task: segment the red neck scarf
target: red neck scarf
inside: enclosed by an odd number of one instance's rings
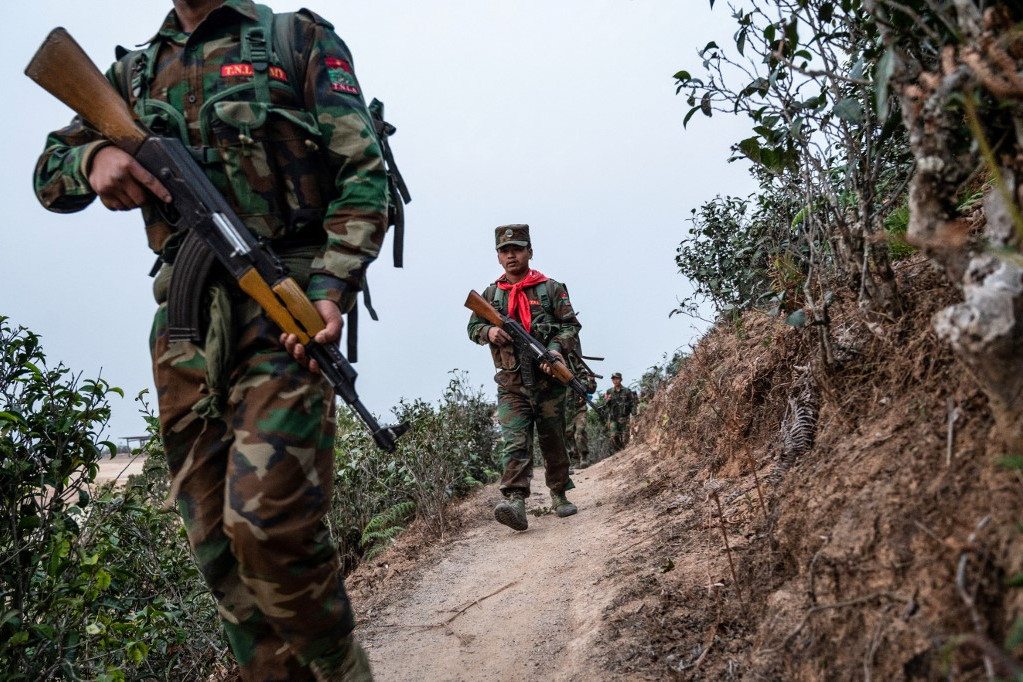
[[[529,301],[523,289],[537,285],[550,279],[538,271],[531,269],[525,278],[514,284],[509,283],[504,275],[496,281],[496,285],[501,289],[509,292],[507,306],[509,316],[521,323],[527,332],[531,331],[531,313]]]

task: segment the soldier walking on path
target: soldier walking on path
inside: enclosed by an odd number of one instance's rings
[[[622,376],[620,372],[616,372],[611,376],[613,385],[606,393],[604,397],[608,413],[608,421],[607,425],[611,444],[612,453],[620,450],[627,445],[629,436],[628,426],[631,416],[636,413],[637,403],[636,396],[632,390],[622,385]]]
[[[498,388],[498,419],[502,430],[504,466],[500,489],[506,499],[494,509],[495,520],[516,530],[525,530],[528,526],[524,500],[529,496],[532,473],[532,441],[535,428],[545,465],[545,482],[550,491],[552,509],[561,518],[577,513],[577,507],[569,502],[565,493],[574,486],[569,476],[569,463],[565,440],[565,385],[551,376],[549,368],[540,365],[530,356],[517,353],[508,333],[475,314],[469,320],[467,330],[469,338],[479,344],[489,344],[497,372],[495,378]],[[512,317],[555,355],[561,357],[576,347],[580,327],[564,285],[529,267],[533,255],[528,225],[515,224],[496,227],[495,237],[498,260],[505,273],[482,293],[483,298],[502,314]]]
[[[576,466],[581,469],[590,466],[588,438],[586,430],[588,407],[585,399],[573,391],[567,391],[566,396],[566,441],[570,462],[578,462]],[[597,389],[595,378],[586,367],[581,367],[577,370],[573,369],[589,395],[593,394]]]
[[[371,680],[367,657],[353,637],[354,618],[339,571],[339,559],[323,518],[330,506],[334,471],[334,394],[294,336],[286,336],[220,268],[193,288],[203,293],[204,323],[200,340],[173,336],[168,323],[168,292],[183,234],[175,231],[162,204],[172,199],[166,188],[130,156],[76,117],[69,126],[51,134],[35,171],[35,190],[44,207],[57,212],[81,211],[97,197],[111,210],[141,209],[150,246],[161,258],[154,286],[157,308],[150,339],[162,435],[172,484],[171,489],[197,563],[212,592],[243,680]],[[314,341],[335,345],[368,266],[378,255],[388,224],[387,176],[379,142],[346,46],[327,21],[307,10],[279,16],[249,0],[173,0],[173,8],[147,47],[131,52],[121,49],[106,77],[152,131],[181,139],[211,181],[255,236],[269,241],[326,323]]]

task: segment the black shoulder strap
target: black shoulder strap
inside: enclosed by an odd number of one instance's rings
[[[548,279],[543,282],[543,287],[538,288],[541,306],[543,310],[553,317],[553,312],[552,297],[550,292],[551,282],[553,280]]]
[[[304,86],[306,75],[306,65],[296,58],[293,39],[294,31],[293,27],[296,20],[296,12],[287,12],[272,15],[272,49],[285,73],[299,102],[304,100]]]
[[[384,120],[384,103],[375,98],[370,103],[368,108],[380,146],[385,166],[390,197],[388,215],[388,224],[394,226],[393,247],[393,267],[403,267],[404,215],[404,205],[411,201],[409,190],[397,166],[388,139],[397,131],[396,127]]]

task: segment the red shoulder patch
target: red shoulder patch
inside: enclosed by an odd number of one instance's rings
[[[349,62],[340,58],[327,56],[324,61],[330,81],[330,86],[332,90],[348,94],[357,95],[359,92],[352,68]]]

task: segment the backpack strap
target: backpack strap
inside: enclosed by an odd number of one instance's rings
[[[483,294],[484,298],[491,302],[495,309],[503,314],[507,314],[507,303],[508,293],[504,290],[494,284],[490,284],[485,290]]]
[[[551,279],[543,281],[543,286],[538,288],[539,297],[542,309],[553,318],[553,307],[551,303],[550,286]]]
[[[267,103],[271,102],[269,87],[269,69],[272,51],[270,41],[273,34],[274,13],[268,6],[256,4],[258,20],[254,23],[246,20],[242,24],[240,33],[241,61],[251,63],[253,70],[253,86],[255,90],[256,101]]]
[[[384,104],[378,99],[374,98],[367,107],[380,145],[387,177],[390,198],[388,210],[388,223],[394,227],[393,240],[393,267],[403,267],[404,215],[404,205],[411,201],[409,190],[396,164],[389,143],[389,137],[397,131],[396,127],[384,120]]]
[[[129,103],[136,102],[148,96],[149,86],[155,75],[156,59],[159,48],[159,43],[155,41],[144,48],[129,50],[119,45],[115,49],[116,60],[122,63],[119,83],[122,97]]]
[[[297,12],[286,12],[277,14],[271,13],[272,33],[272,51],[284,71],[298,102],[302,103],[304,99],[304,85],[306,77],[306,64],[297,59],[294,44],[294,28]],[[265,6],[256,4],[257,8],[264,8]]]

